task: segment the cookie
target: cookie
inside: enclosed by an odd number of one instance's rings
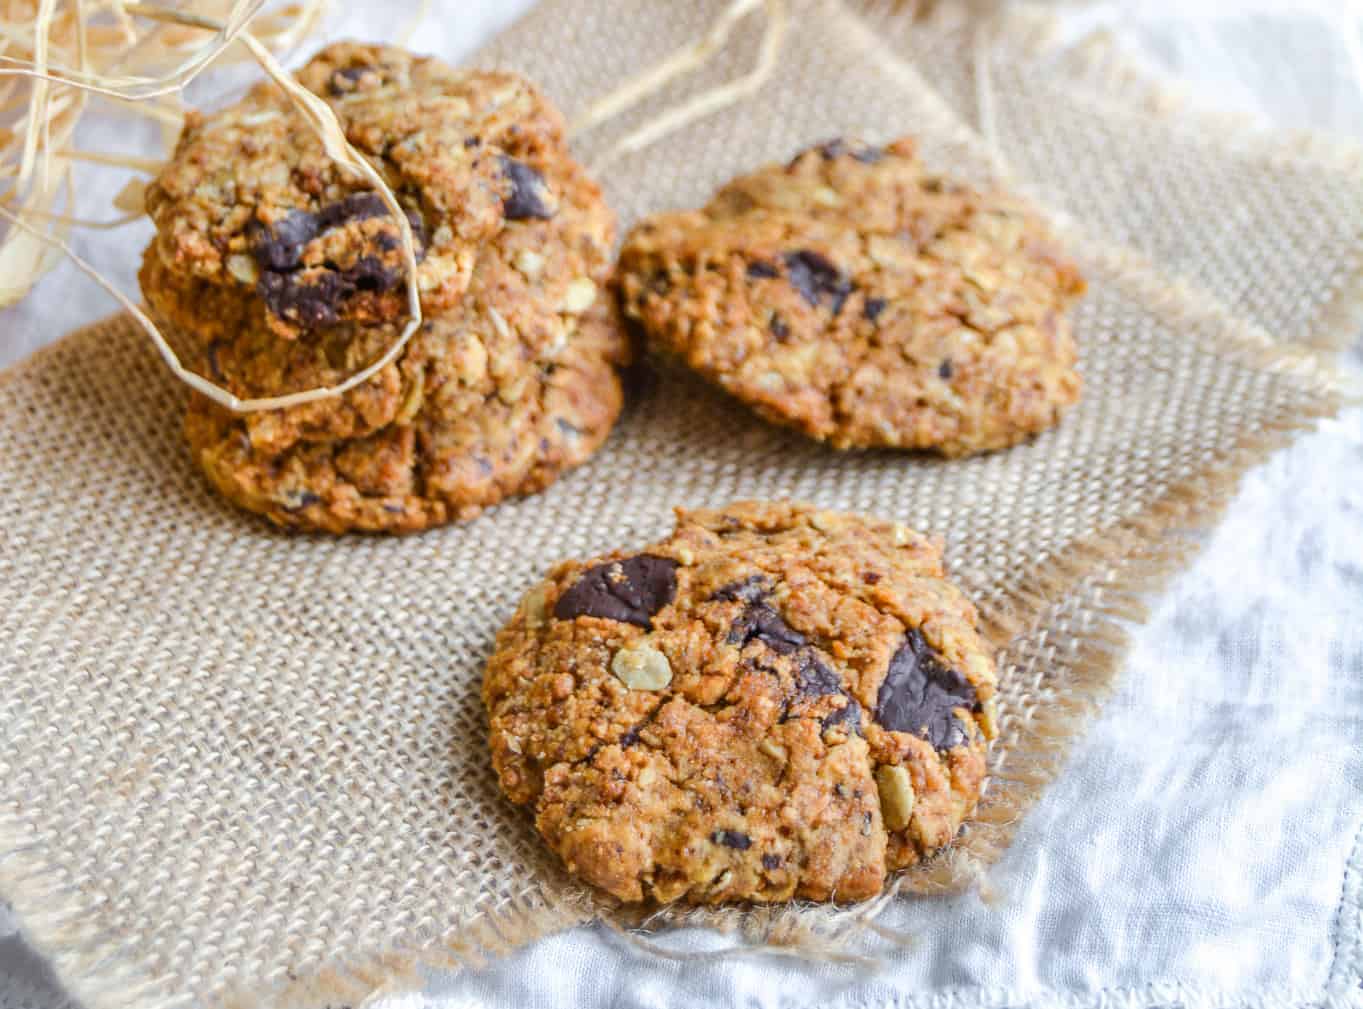
[[[890,872],[926,859],[951,842],[975,806],[985,775],[986,747],[994,732],[995,663],[977,628],[976,610],[944,574],[939,546],[904,526],[787,503],[747,502],[716,510],[679,511],[673,535],[642,549],[560,564],[528,594],[498,638],[483,681],[493,763],[503,791],[515,803],[532,805],[538,830],[572,873],[624,901],[716,903],[733,901],[858,900],[878,893]]]
[[[425,321],[399,363],[373,383],[379,414],[389,419],[364,437],[309,437],[285,411],[238,416],[197,395],[190,402],[184,426],[192,454],[213,485],[228,499],[285,527],[333,532],[410,532],[457,520],[469,520],[500,500],[544,490],[561,472],[585,461],[604,442],[623,405],[620,369],[632,358],[628,339],[609,299],[599,298],[583,313],[565,315],[526,299],[508,298],[500,310],[478,296],[479,280],[475,275],[468,310]],[[341,411],[345,418],[361,412],[360,399],[348,395]],[[558,341],[537,352],[529,350],[531,336]]]
[[[556,206],[553,215],[509,222],[479,250],[469,287],[457,308],[428,316],[433,325],[415,335],[403,357],[383,369],[369,381],[342,395],[280,410],[247,413],[239,419],[254,452],[270,457],[298,442],[365,437],[390,424],[404,408],[411,410],[411,388],[419,372],[429,410],[438,407],[442,419],[481,409],[493,394],[513,398],[517,384],[528,380],[570,339],[573,321],[595,301],[608,273],[615,221],[597,186],[565,152],[545,162],[545,184]],[[201,375],[240,398],[265,397],[338,384],[381,356],[400,337],[402,322],[382,324],[341,323],[317,328],[286,340],[266,326],[243,326],[231,332],[190,333],[177,348]],[[450,337],[453,332],[477,337],[476,349]],[[623,362],[622,344],[608,356]]]
[[[836,140],[804,151],[786,165],[771,165],[728,183],[702,210],[659,214],[642,221],[626,239],[619,261],[619,288],[626,316],[645,331],[652,349],[682,362],[771,420],[838,448],[877,447],[930,450],[955,457],[1009,446],[1056,423],[1081,392],[1068,310],[1085,288],[1081,276],[1036,217],[1004,193],[984,192],[925,170],[908,138],[883,147]]]
[[[210,342],[245,328],[265,328],[287,339],[322,325],[392,321],[407,312],[407,296],[397,223],[367,181],[327,157],[322,142],[276,85],[265,82],[234,105],[209,117],[190,113],[173,156],[147,192],[146,208],[157,229],[139,277],[147,300],[162,318]],[[349,142],[375,163],[405,209],[416,241],[422,310],[435,313],[455,307],[470,281],[478,247],[510,221],[550,218],[558,208],[541,172],[563,153],[562,117],[529,82],[511,73],[463,70],[389,46],[342,43],[323,48],[298,74],[299,81],[330,104]]]

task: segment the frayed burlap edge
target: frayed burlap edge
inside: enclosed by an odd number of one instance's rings
[[[988,900],[987,869],[1007,848],[1020,821],[1065,764],[1070,746],[1110,690],[1129,644],[1130,626],[1146,620],[1145,598],[1159,591],[1201,549],[1200,535],[1221,516],[1246,472],[1345,402],[1333,373],[1307,347],[1275,344],[1256,328],[1233,318],[1215,299],[1185,283],[1169,284],[1135,253],[1089,241],[1077,229],[1065,228],[1083,257],[1190,322],[1217,322],[1216,342],[1257,369],[1294,373],[1318,393],[1309,405],[1287,412],[1137,513],[1066,548],[1066,554],[1045,559],[1016,583],[979,599],[986,631],[1005,651],[1020,632],[1043,626],[1066,607],[1088,622],[1083,640],[1069,661],[1070,681],[1062,691],[1050,691],[1044,706],[1028,704],[1006,712],[992,761],[991,786],[958,846],[930,864],[900,875],[883,896],[863,905],[832,909],[816,906],[728,911],[663,909],[645,917],[613,908],[585,890],[567,888],[561,896],[532,898],[485,913],[463,928],[347,961],[341,959],[306,978],[261,978],[214,1000],[225,1009],[264,1005],[292,1009],[340,1002],[354,1004],[420,984],[422,969],[475,967],[544,935],[600,918],[649,955],[683,959],[782,953],[858,966],[869,957],[850,951],[853,942],[873,935],[899,945],[913,940],[876,922],[877,914],[900,893],[956,892],[975,883]],[[52,962],[55,973],[71,994],[94,1009],[166,1009],[191,1003],[191,994],[171,992],[138,955],[88,925],[88,908],[77,905],[81,888],[38,850],[14,816],[0,818],[0,889],[12,902],[24,933]],[[1176,107],[1159,97],[1161,85],[1122,59],[1116,46],[1092,44],[1069,57],[1100,79],[1144,80],[1150,105],[1171,114]],[[1325,345],[1342,346],[1363,314],[1363,262],[1358,262],[1331,300]],[[729,950],[697,954],[675,953],[650,937],[661,926],[703,924],[742,936]],[[1360,165],[1358,150],[1307,138],[1290,142],[1259,139],[1266,157],[1329,157],[1334,164]],[[1046,48],[1041,30],[1018,37],[1036,57],[1064,55],[1066,48]],[[45,356],[40,352],[6,373],[5,382],[21,376]],[[1221,119],[1227,139],[1246,128],[1243,117]],[[118,315],[82,332],[127,323]]]

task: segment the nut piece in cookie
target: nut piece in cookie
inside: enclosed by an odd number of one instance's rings
[[[978,632],[975,608],[945,577],[939,550],[929,539],[902,526],[785,503],[748,502],[717,510],[679,511],[675,532],[640,551],[560,564],[529,594],[499,636],[483,680],[493,762],[507,797],[533,807],[539,832],[574,874],[624,900],[721,902],[862,899],[879,892],[889,872],[929,857],[951,841],[974,808],[984,777],[995,692],[994,658]]]
[[[839,448],[884,447],[930,450],[953,457],[1002,448],[1054,425],[1080,394],[1069,311],[1085,285],[1035,214],[1005,193],[980,191],[926,171],[908,138],[879,147],[845,139],[827,142],[726,184],[701,210],[658,214],[641,222],[626,239],[619,261],[618,285],[627,318],[642,327],[653,349],[688,366],[773,421]]]

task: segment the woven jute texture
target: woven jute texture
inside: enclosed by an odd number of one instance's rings
[[[633,922],[568,881],[536,839],[528,815],[501,800],[485,753],[480,673],[498,626],[550,561],[648,541],[671,527],[670,507],[779,495],[887,516],[946,537],[949,561],[1002,645],[1003,715],[988,795],[953,853],[896,881],[900,900],[971,884],[1008,841],[1015,823],[1054,774],[1118,667],[1125,621],[1141,617],[1141,599],[1185,559],[1246,468],[1339,404],[1330,374],[1296,342],[1337,343],[1357,301],[1363,188],[1350,153],[1254,139],[1232,125],[1176,126],[1110,54],[1065,55],[1045,44],[1037,21],[997,22],[986,39],[949,17],[846,7],[836,0],[785,0],[744,17],[704,64],[575,141],[627,224],[646,211],[698,203],[725,177],[834,134],[918,135],[930,163],[984,183],[1002,174],[1054,210],[1093,287],[1078,313],[1086,398],[1058,430],[1005,453],[949,463],[888,453],[836,454],[769,427],[715,393],[673,373],[636,399],[600,455],[540,496],[499,507],[470,525],[402,539],[290,537],[221,503],[193,470],[179,436],[183,394],[127,320],[116,318],[72,335],[0,378],[0,889],[73,992],[96,1009],[167,1004],[332,1006],[413,981],[413,967],[470,962],[590,917]],[[666,4],[549,0],[474,61],[526,70],[571,113],[705,33],[728,5],[722,0]],[[792,943],[833,956],[852,950],[872,907],[704,914],[745,941]],[[619,141],[710,88],[749,74],[780,11],[786,27],[773,74],[754,92],[627,155],[611,156]]]

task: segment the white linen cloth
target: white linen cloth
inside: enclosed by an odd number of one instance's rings
[[[425,992],[383,999],[384,1007],[674,1007],[1071,1006],[1294,1007],[1320,1004],[1363,1005],[1363,543],[1363,411],[1354,408],[1252,472],[1197,563],[1171,585],[1135,638],[1119,687],[989,878],[987,895],[896,903],[881,921],[913,938],[907,949],[885,942],[864,949],[881,960],[877,968],[815,965],[768,954],[683,963],[642,953],[602,926],[550,937],[483,970],[431,975]],[[1072,33],[1107,24],[1152,61],[1188,78],[1202,101],[1241,108],[1281,124],[1363,133],[1363,11],[1355,4],[1156,2],[1096,5],[1065,13]],[[0,315],[0,365],[111,311],[111,303],[69,266],[61,266],[22,305]],[[412,45],[456,60],[530,4],[525,0],[450,0],[425,19]],[[49,1009],[63,1004],[40,962],[0,915],[0,1009]],[[130,291],[146,226],[81,237],[80,249]],[[337,11],[329,36],[389,37],[402,18],[374,9]],[[121,179],[105,178],[83,187],[83,213],[106,216]],[[726,947],[732,940],[692,931],[660,937],[666,948],[684,953]],[[121,144],[148,150],[155,133],[129,133],[124,123]]]

